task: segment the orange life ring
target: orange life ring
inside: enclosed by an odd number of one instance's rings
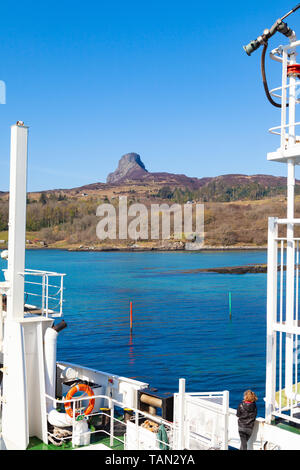
[[[69,391],[66,396],[66,400],[68,400],[72,399],[75,394],[76,393],[80,391],[86,392],[87,393],[89,397],[93,397],[94,395],[93,391],[89,385],[83,383],[79,383],[79,384],[74,385]],[[73,404],[74,402],[71,403],[66,401],[64,404],[66,413],[72,418],[73,418]],[[90,398],[89,403],[87,407],[84,412],[85,415],[89,415],[93,410],[95,402],[95,398]],[[81,413],[76,413],[76,417],[77,416]]]

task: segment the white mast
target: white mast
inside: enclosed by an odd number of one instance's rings
[[[287,161],[287,240],[286,269],[286,323],[289,328],[293,328],[294,324],[294,316],[295,284],[294,280],[295,276],[295,255],[294,232],[294,199],[295,177],[295,159],[290,157]],[[296,120],[296,76],[292,74],[289,78],[289,116],[288,137],[288,145],[292,147],[296,144],[295,124]],[[287,393],[290,397],[292,393],[293,377],[293,359],[294,337],[293,333],[286,333],[286,350],[285,373],[285,385]],[[296,50],[294,47],[290,49],[289,61],[289,65],[296,64]],[[293,38],[295,42],[295,35]],[[286,102],[284,105],[286,109]]]
[[[16,125],[11,126],[10,184],[9,217],[8,266],[6,273],[7,293],[7,313],[4,328],[4,338],[3,349],[4,355],[2,411],[2,438],[6,449],[26,449],[29,440],[28,423],[28,405],[26,375],[25,343],[24,330],[21,323],[24,317],[24,278],[25,250],[26,204],[27,164],[27,142],[28,128],[18,121]]]
[[[289,45],[279,47],[271,52],[271,58],[282,63],[282,86],[271,91],[271,95],[281,98],[281,125],[270,129],[270,132],[281,136],[281,144],[277,151],[268,154],[268,160],[281,162],[287,164],[287,219],[269,219],[268,255],[267,335],[266,404],[266,421],[271,423],[272,417],[284,418],[296,423],[300,423],[299,419],[293,415],[300,398],[298,383],[298,364],[297,349],[300,332],[299,324],[299,239],[295,239],[294,228],[299,225],[299,219],[295,219],[294,211],[295,193],[295,165],[300,163],[300,141],[296,134],[296,128],[300,123],[296,121],[297,90],[299,90],[299,67],[296,63],[296,47],[300,45],[293,32]],[[286,238],[278,235],[279,226],[286,226]],[[286,268],[285,281],[284,283],[284,264]],[[281,89],[281,96],[277,91]]]
[[[7,279],[10,284],[10,289],[7,298],[7,319],[22,319],[24,316],[24,271],[25,267],[26,217],[27,181],[27,150],[28,128],[22,122],[18,121],[11,129],[10,184],[9,209],[9,215],[8,262]]]
[[[54,321],[53,316],[62,316],[62,299],[63,286],[62,279],[64,275],[47,271],[25,269],[26,225],[27,148],[28,128],[19,120],[11,129],[10,184],[9,215],[8,268],[5,272],[5,282],[0,282],[0,293],[7,295],[7,307],[6,312],[0,316],[1,328],[4,332],[2,349],[3,355],[3,377],[1,401],[2,405],[2,430],[0,438],[0,447],[7,449],[24,450],[28,447],[30,437],[35,436],[47,444],[47,422],[46,391],[49,392],[51,387],[51,396],[55,395],[56,373],[56,342],[52,341],[51,349],[44,352],[45,332],[50,330],[56,341],[57,332],[51,328]],[[41,294],[31,293],[41,299],[42,304],[36,309],[39,313],[24,312],[24,275],[39,276],[43,280],[40,284],[37,279],[29,283],[42,288]],[[57,288],[58,292],[49,296],[49,276],[60,278],[60,286],[51,284],[52,289]],[[49,309],[48,302],[50,297],[59,301],[60,308],[59,312]],[[45,365],[48,371],[45,375]],[[45,383],[45,376],[47,380],[47,387]],[[26,295],[31,295],[29,290]]]
[[[300,424],[300,418],[295,417],[295,411],[300,401],[300,381],[299,376],[297,350],[300,344],[299,301],[299,261],[300,255],[299,244],[300,238],[295,238],[294,227],[300,224],[300,219],[295,219],[294,211],[295,193],[295,165],[300,163],[300,138],[296,134],[296,126],[300,125],[296,120],[296,106],[300,101],[297,97],[300,83],[300,64],[296,64],[296,49],[300,44],[295,34],[283,20],[300,9],[300,3],[277,21],[269,29],[264,30],[263,34],[243,48],[249,56],[262,45],[263,47],[261,66],[263,83],[266,95],[270,103],[274,106],[281,109],[281,125],[271,128],[270,133],[280,136],[280,147],[274,152],[268,154],[268,160],[281,162],[287,164],[287,219],[269,218],[268,241],[268,273],[267,296],[267,316],[266,393],[266,420],[269,424],[274,417],[281,418]],[[289,44],[274,49],[270,54],[272,59],[282,64],[282,85],[269,92],[265,71],[265,56],[270,38],[274,36],[278,31],[289,39]],[[286,235],[282,237],[280,230],[280,226],[286,226]],[[279,98],[281,102],[276,102],[273,97]]]

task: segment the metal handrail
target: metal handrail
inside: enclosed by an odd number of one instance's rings
[[[127,407],[125,404],[117,400],[102,394],[92,396],[95,399],[102,398],[108,401],[108,408],[112,411],[108,414],[102,411],[92,413],[88,416],[97,416],[104,415],[109,417],[111,423],[109,432],[103,429],[94,431],[90,430],[81,434],[84,435],[88,434],[105,433],[110,437],[110,445],[113,446],[113,441],[116,440],[124,444],[124,441],[123,441],[113,434],[113,421],[124,424],[125,427],[127,423],[123,423],[114,416],[115,405],[123,409]],[[170,432],[174,432],[178,428],[175,423],[170,422],[164,419],[159,416],[153,415],[135,408],[130,408],[135,415],[134,421],[137,426],[140,420],[140,415],[144,418],[146,418],[170,428]],[[64,404],[66,401],[73,404],[73,413],[72,424],[73,430],[77,418],[80,414],[76,417],[75,408],[75,403],[84,400],[88,400],[89,396],[82,396],[69,399],[65,398],[61,399],[53,397],[45,393],[45,397],[52,401],[54,408],[57,403]],[[156,437],[156,441],[168,446],[171,450],[172,444],[167,444]],[[72,436],[60,437],[61,441],[66,441],[72,439]],[[139,432],[137,432],[138,446],[139,448]],[[48,435],[55,437],[53,434],[48,431]],[[172,441],[174,443],[174,435]]]
[[[287,124],[283,126],[282,125],[273,127],[269,129],[269,132],[272,134],[277,135],[281,135],[281,133],[275,132],[274,131],[278,129],[284,130],[282,129],[292,127],[300,125],[300,122],[296,122],[292,124]],[[286,134],[287,138],[289,135],[290,134]]]
[[[63,296],[64,287],[63,286],[63,279],[65,274],[61,273],[31,269],[25,269],[23,273],[18,273],[24,276],[37,276],[42,278],[41,282],[37,282],[26,280],[24,280],[24,284],[36,286],[40,286],[42,290],[41,293],[26,291],[24,293],[25,295],[30,296],[37,297],[41,298],[41,305],[40,307],[42,314],[48,317],[48,315],[57,316],[59,317],[62,316]],[[53,284],[49,284],[49,278],[53,277],[59,277],[60,279],[59,285]],[[53,308],[49,308],[49,300],[57,302]],[[50,295],[49,295],[49,288],[54,288],[58,290]],[[56,311],[57,306],[59,306],[59,310]],[[34,308],[38,308],[38,306],[33,306]]]

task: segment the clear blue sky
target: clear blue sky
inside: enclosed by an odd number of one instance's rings
[[[57,188],[68,188],[105,180],[108,173],[116,168],[119,158],[126,152],[138,152],[149,171],[165,171],[199,177],[233,173],[286,175],[285,165],[266,162],[266,153],[276,148],[279,141],[267,133],[267,128],[279,124],[281,112],[269,105],[265,98],[260,77],[260,51],[249,58],[241,47],[254,38],[297,3],[277,1],[228,2],[172,1],[69,1],[37,2],[2,2],[0,22],[0,79],[5,81],[7,88],[7,104],[0,106],[0,189],[8,190],[10,125],[21,119],[30,127],[29,154],[29,191]],[[272,64],[268,69],[271,85],[280,85],[280,64]],[[300,34],[300,12],[289,18],[289,24]],[[269,43],[273,47],[286,39],[278,35]]]

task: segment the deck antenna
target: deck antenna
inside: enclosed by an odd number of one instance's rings
[[[269,218],[268,241],[268,275],[267,298],[267,347],[266,370],[266,422],[270,424],[274,417],[283,417],[292,422],[299,424],[300,420],[295,417],[295,408],[300,400],[298,361],[295,351],[299,343],[300,334],[298,308],[299,302],[299,266],[295,261],[299,256],[299,242],[294,237],[294,227],[300,224],[300,219],[294,219],[295,164],[300,165],[300,137],[296,135],[296,126],[300,125],[296,120],[296,105],[300,103],[298,96],[300,81],[300,64],[296,63],[296,49],[300,44],[295,33],[283,20],[300,8],[299,4],[275,22],[271,28],[264,30],[263,34],[243,48],[249,56],[262,45],[263,47],[261,68],[263,83],[266,95],[271,104],[281,109],[281,125],[269,129],[270,133],[280,136],[280,147],[274,152],[268,153],[267,160],[287,163],[287,219]],[[270,58],[282,64],[282,85],[272,90],[268,87],[265,71],[265,56],[268,45],[268,40],[278,31],[289,39],[289,44],[278,47],[271,51]],[[286,226],[286,238],[279,238],[278,232],[279,226]],[[286,278],[284,283],[283,266],[286,262]],[[278,272],[278,258],[281,258],[280,276]],[[273,97],[280,99],[279,103],[274,101]],[[282,403],[288,403],[288,407],[284,407]]]

